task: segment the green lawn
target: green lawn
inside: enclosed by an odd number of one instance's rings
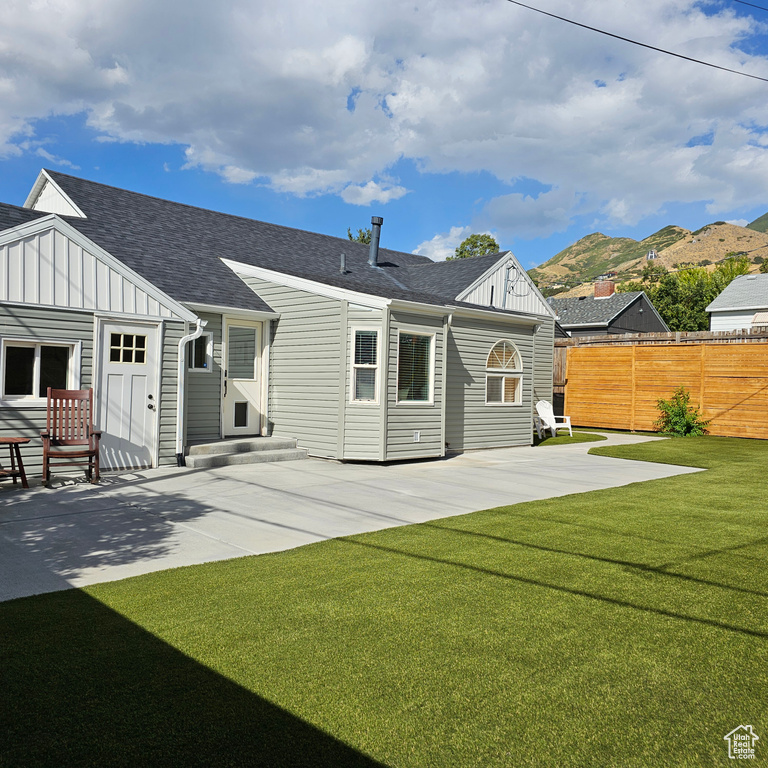
[[[706,467],[709,471],[616,489],[535,502],[312,545],[289,552],[185,568],[94,587],[0,604],[1,764],[9,766],[402,766],[446,768],[470,766],[727,766],[725,734],[740,724],[752,724],[759,737],[756,765],[768,760],[768,480],[768,442],[705,437],[592,450],[600,454]]]

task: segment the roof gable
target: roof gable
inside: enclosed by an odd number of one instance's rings
[[[596,299],[592,296],[557,299],[552,297],[546,300],[556,313],[558,320],[562,327],[567,328],[574,326],[606,326],[643,295],[643,291],[633,291],[635,292],[615,293],[609,297]]]

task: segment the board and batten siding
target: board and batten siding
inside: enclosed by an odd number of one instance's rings
[[[545,353],[549,358],[548,363],[537,364],[534,372],[533,327],[454,316],[448,340],[446,431],[446,440],[449,452],[486,448],[532,444],[532,403],[533,383],[535,377],[537,394],[546,387],[546,369],[550,371],[548,391],[551,396],[552,342],[547,346],[544,338],[538,351],[544,361]],[[486,376],[488,355],[495,344],[503,339],[513,342],[521,355],[523,368],[522,404],[486,405]]]
[[[240,276],[271,308],[280,313],[280,319],[271,323],[269,402],[268,414],[272,435],[297,439],[299,446],[307,449],[311,456],[338,458],[341,327],[341,301],[247,276]]]
[[[349,304],[347,312],[347,343],[343,366],[345,386],[344,410],[344,433],[343,458],[353,460],[380,460],[382,448],[381,424],[382,422],[383,396],[385,389],[386,373],[383,366],[382,311],[373,309],[369,310]],[[351,365],[354,353],[354,330],[377,330],[379,335],[378,361],[379,403],[351,403],[352,392]]]
[[[540,296],[529,277],[515,260],[510,260],[501,264],[482,281],[468,291],[464,291],[455,298],[484,307],[491,306],[524,313],[549,316],[553,313]],[[510,289],[507,279],[507,266],[512,265],[511,280],[514,284]]]
[[[46,230],[0,245],[0,301],[56,307],[157,317],[175,317],[174,312],[96,256],[52,226]]]
[[[187,440],[195,441],[218,440],[221,436],[221,397],[222,375],[222,333],[223,323],[221,314],[200,313],[200,319],[208,321],[203,333],[212,335],[213,353],[210,371],[203,371],[188,369],[186,373],[187,395],[185,399],[186,411],[186,430]],[[189,365],[188,358],[185,364]]]
[[[93,335],[94,321],[92,313],[82,312],[62,311],[30,306],[0,305],[0,338],[22,339],[31,341],[44,340],[58,341],[66,343],[81,343],[80,372],[80,388],[92,387],[93,355]],[[10,407],[0,407],[0,436],[30,437],[32,442],[20,447],[26,472],[30,475],[40,474],[42,470],[42,444],[39,434],[46,426],[46,405],[30,406],[19,405]],[[0,457],[0,462],[5,466],[8,460],[7,449]]]
[[[390,315],[389,334],[389,360],[387,382],[386,443],[386,460],[404,459],[442,455],[444,451],[442,429],[443,373],[443,338],[444,318],[393,311]],[[432,349],[433,403],[397,403],[398,347],[400,332],[434,334]],[[420,432],[420,441],[415,443],[414,432]]]

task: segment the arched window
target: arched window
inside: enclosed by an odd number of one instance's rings
[[[486,379],[486,404],[495,405],[517,405],[522,403],[522,358],[515,345],[511,341],[503,340],[495,343],[488,356],[486,366],[487,370]]]

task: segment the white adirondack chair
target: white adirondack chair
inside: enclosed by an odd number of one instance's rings
[[[543,438],[546,430],[550,429],[553,437],[556,437],[558,428],[567,428],[571,437],[572,435],[571,421],[569,416],[555,416],[553,409],[552,404],[547,401],[541,400],[537,402],[535,407],[538,415],[538,420],[534,419],[539,438]]]

